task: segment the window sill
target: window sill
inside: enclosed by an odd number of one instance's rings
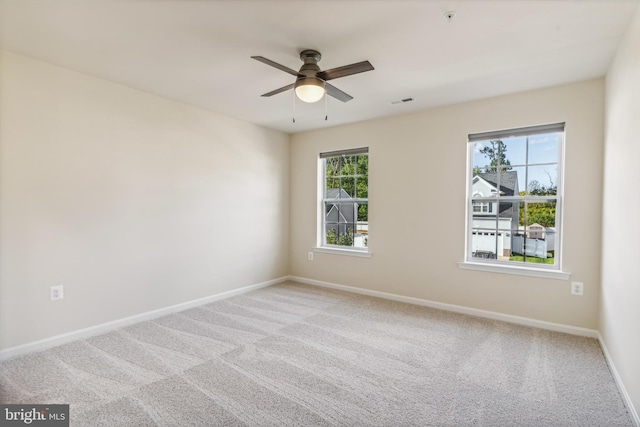
[[[513,266],[499,265],[469,262],[458,262],[458,268],[463,269],[482,271],[485,271],[497,273],[517,275],[546,278],[561,280],[569,280],[571,273],[554,270],[550,270]]]
[[[332,254],[337,255],[341,255],[358,257],[371,258],[372,254],[371,252],[357,250],[347,249],[332,248],[322,247],[314,247],[313,250],[314,252]]]

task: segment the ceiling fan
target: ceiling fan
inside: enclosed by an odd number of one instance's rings
[[[298,98],[305,102],[311,103],[319,101],[326,93],[331,96],[343,102],[349,102],[353,97],[330,84],[327,81],[351,75],[373,70],[374,68],[369,61],[364,61],[344,66],[321,71],[317,63],[321,60],[321,56],[320,52],[313,50],[303,50],[300,54],[300,58],[304,63],[298,72],[294,70],[270,60],[261,56],[252,56],[252,58],[297,77],[294,83],[261,95],[266,98],[293,88]]]

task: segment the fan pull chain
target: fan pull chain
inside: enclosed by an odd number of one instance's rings
[[[326,90],[325,91],[324,97],[325,99],[325,121],[329,120],[328,119],[328,96]]]

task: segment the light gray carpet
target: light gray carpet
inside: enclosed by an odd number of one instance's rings
[[[0,363],[0,400],[4,403],[70,403],[71,426],[504,426],[634,426],[595,340],[294,283],[285,283],[36,353]]]

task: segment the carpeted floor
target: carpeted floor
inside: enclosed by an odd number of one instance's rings
[[[29,355],[0,363],[1,403],[70,403],[71,426],[513,426],[634,426],[596,340],[515,325],[327,289],[292,283],[284,283]]]

